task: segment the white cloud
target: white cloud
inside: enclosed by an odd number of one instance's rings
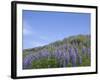
[[[48,37],[46,36],[39,36],[40,39],[48,41]]]
[[[48,37],[44,35],[41,35],[40,31],[36,31],[38,30],[32,28],[27,22],[28,21],[24,21],[23,26],[23,35],[26,36],[33,36],[38,38],[42,40],[48,40]]]
[[[23,34],[26,35],[31,35],[33,33],[31,31],[25,28],[23,30]]]
[[[35,36],[37,34],[35,30],[33,30],[29,23],[26,23],[28,22],[24,20],[23,23],[24,21],[23,26],[23,35],[25,36],[29,36],[34,35]]]
[[[39,42],[35,42],[35,40],[32,45],[34,46],[32,47],[37,47],[46,45],[46,43]]]
[[[44,35],[40,32],[40,30],[33,29],[29,23],[26,23],[28,22],[24,20],[23,23],[24,21],[23,26],[23,36],[25,37],[24,40],[25,38],[24,42],[25,40],[24,44],[28,45],[27,47],[29,47],[29,44],[31,48],[32,46],[35,47],[37,47],[42,46],[48,44],[45,42],[48,42],[48,36]],[[28,38],[27,39],[27,37],[28,37]],[[38,41],[37,42],[37,40],[38,40]],[[41,43],[41,41],[42,41],[42,42]],[[27,43],[28,44],[26,44],[26,43]]]

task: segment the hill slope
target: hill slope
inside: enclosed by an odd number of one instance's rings
[[[62,39],[64,40],[59,40],[55,42],[49,44],[41,47],[31,48],[33,49],[27,49],[23,50],[23,69],[28,69],[43,68],[54,68],[67,67],[71,67],[86,66],[90,66],[90,61],[91,63],[90,56],[91,58],[90,41],[91,43],[90,39],[90,35],[76,35],[78,36],[73,36],[66,38]]]

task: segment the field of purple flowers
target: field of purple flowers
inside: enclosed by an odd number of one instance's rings
[[[90,39],[90,35],[78,35],[76,36],[72,36],[59,41],[54,42],[44,46],[40,47],[33,48],[31,49],[27,49],[23,50],[23,69],[33,69],[48,68],[54,68],[69,67],[74,67],[89,66],[91,65],[91,52],[90,45],[91,47],[90,41],[91,43]]]

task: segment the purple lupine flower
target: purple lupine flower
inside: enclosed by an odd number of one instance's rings
[[[82,47],[82,54],[85,55],[86,55],[86,48],[84,47]]]
[[[91,49],[89,48],[87,48],[87,56],[90,57],[91,55]]]
[[[71,46],[69,49],[69,53],[72,65],[72,66],[76,66],[76,58],[77,60],[76,55],[74,50]]]
[[[58,66],[61,67],[62,65],[62,55],[63,55],[61,51],[62,50],[56,49],[54,53],[53,54],[58,63]]]
[[[33,54],[30,54],[26,56],[23,60],[23,68],[29,68],[31,63],[33,59],[35,59],[33,56]]]
[[[63,49],[63,58],[62,56],[63,62],[63,67],[66,67],[68,65],[69,61],[69,52],[68,54],[66,49]]]
[[[80,54],[78,53],[78,49],[74,47],[75,52],[77,57],[77,60],[79,64],[82,64],[82,58]]]
[[[79,54],[78,60],[79,64],[82,64],[82,58]]]

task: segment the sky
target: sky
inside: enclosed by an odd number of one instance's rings
[[[58,40],[61,40],[70,36],[82,34],[84,35],[86,34],[90,34],[90,14],[88,13],[79,13],[63,12],[59,12],[43,11],[37,11],[27,10],[23,10],[22,16],[23,34],[23,49],[33,48],[36,47],[46,45],[52,42],[54,42]]]

